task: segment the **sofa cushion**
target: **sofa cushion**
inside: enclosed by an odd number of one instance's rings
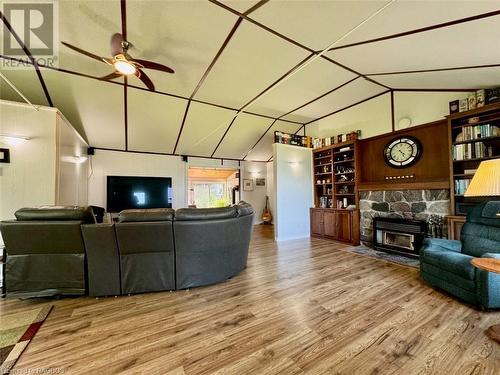
[[[85,223],[95,223],[95,219],[91,207],[69,206],[41,206],[37,207],[27,207],[19,209],[15,212],[15,216],[18,221],[81,221]]]
[[[483,254],[488,252],[493,253],[500,253],[500,228],[493,226],[479,224],[472,222],[466,222],[462,228],[461,234],[462,248],[462,253],[477,257],[481,257]]]
[[[214,220],[234,218],[238,216],[237,208],[234,206],[232,207],[210,208],[184,208],[180,209],[175,212],[175,221],[193,221],[210,220]]]
[[[253,214],[254,212],[254,210],[252,206],[248,203],[244,201],[240,201],[237,205],[235,205],[237,212],[237,216],[239,217]]]
[[[434,248],[431,247],[423,249],[422,253],[422,262],[429,264],[457,275],[465,279],[474,280],[475,276],[475,269],[470,263],[473,257],[468,255],[439,248]]]
[[[124,210],[119,213],[118,222],[145,222],[168,221],[172,221],[174,216],[175,210],[168,208],[160,208],[156,209],[134,209]]]

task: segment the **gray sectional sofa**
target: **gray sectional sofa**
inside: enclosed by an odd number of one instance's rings
[[[185,208],[175,211],[171,209],[131,210],[122,211],[115,224],[95,224],[89,208],[77,207],[22,209],[15,213],[17,220],[0,223],[0,227],[7,251],[7,266],[6,277],[7,297],[22,297],[87,294],[94,296],[116,295],[189,288],[221,282],[237,274],[246,267],[254,210],[248,203],[242,202],[231,207],[204,209]]]

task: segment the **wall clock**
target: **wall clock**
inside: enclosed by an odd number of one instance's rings
[[[393,139],[384,147],[384,161],[390,166],[396,168],[404,168],[415,164],[419,159],[422,153],[422,144],[416,137],[405,135],[407,136],[400,136]]]

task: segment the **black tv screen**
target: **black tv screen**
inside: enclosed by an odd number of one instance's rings
[[[169,177],[141,177],[119,176],[107,176],[107,212],[118,212],[125,209],[150,208],[172,208],[172,179]]]

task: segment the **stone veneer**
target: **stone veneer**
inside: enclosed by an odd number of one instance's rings
[[[374,217],[384,217],[427,220],[429,215],[433,214],[443,216],[450,214],[450,192],[446,189],[434,189],[432,190],[415,190],[393,191],[360,191],[359,196],[360,221],[361,241],[368,246],[372,246],[373,242],[373,229],[372,225]],[[444,224],[443,234],[446,235],[446,227]]]

